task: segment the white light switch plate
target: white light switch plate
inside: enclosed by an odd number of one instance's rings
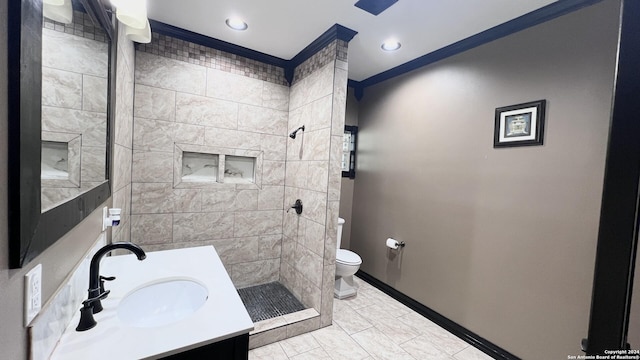
[[[26,327],[32,321],[39,312],[41,308],[42,292],[42,268],[41,264],[38,264],[25,275],[25,297],[24,295],[25,306],[24,317]]]

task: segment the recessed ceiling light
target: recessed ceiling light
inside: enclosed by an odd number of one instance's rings
[[[229,17],[231,18],[227,18],[225,22],[227,26],[231,28],[232,29],[242,31],[247,29],[248,27],[247,23],[245,23],[242,19],[235,17]]]
[[[385,51],[395,51],[401,48],[401,44],[399,41],[395,40],[388,40],[384,42],[383,42],[381,46],[381,49]]]

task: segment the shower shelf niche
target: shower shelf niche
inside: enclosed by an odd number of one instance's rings
[[[174,157],[174,188],[210,188],[243,186],[244,189],[255,188],[261,188],[262,159],[263,151],[235,149],[185,144],[175,144]]]
[[[186,152],[183,152],[181,173],[182,175],[182,181],[187,182],[216,182],[218,177],[219,165],[219,156],[215,154]]]
[[[60,133],[45,131],[42,132],[41,153],[41,186],[44,188],[76,188],[80,187],[81,167],[81,135],[77,134]]]

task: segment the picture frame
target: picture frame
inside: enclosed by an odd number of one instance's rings
[[[496,108],[495,113],[494,138],[494,148],[525,146],[543,145],[545,118],[546,100],[539,100],[520,104]]]

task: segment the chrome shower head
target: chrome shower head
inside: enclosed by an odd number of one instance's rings
[[[305,127],[303,124],[302,126],[292,132],[289,136],[293,139],[297,138],[296,137],[297,132],[301,130],[304,132],[305,131]]]

